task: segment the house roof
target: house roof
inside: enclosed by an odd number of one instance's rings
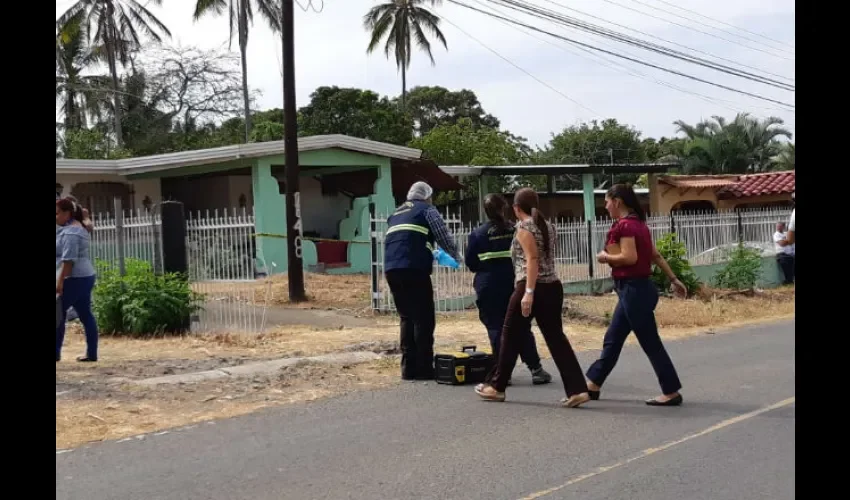
[[[100,160],[56,159],[56,172],[72,174],[107,174],[130,175],[190,166],[222,163],[243,158],[253,158],[284,154],[284,141],[271,141],[267,142],[243,144],[199,150],[179,152],[116,160]],[[338,135],[321,135],[298,138],[299,152],[336,148],[368,154],[402,160],[419,160],[422,154],[421,150],[337,134]]]
[[[555,175],[593,173],[661,173],[666,172],[673,168],[680,167],[680,163],[670,162],[659,162],[655,163],[623,164],[578,164],[556,165],[523,165],[501,166],[445,166],[439,167],[449,175],[465,175],[470,176],[493,175]]]
[[[719,188],[736,184],[739,180],[740,176],[736,175],[678,175],[674,176],[662,176],[658,178],[658,182],[684,189],[691,188],[703,189],[708,188]]]
[[[718,198],[722,199],[751,197],[769,195],[790,194],[795,191],[795,171],[782,171],[747,175],[741,176],[739,181],[731,185],[723,187],[717,192]]]

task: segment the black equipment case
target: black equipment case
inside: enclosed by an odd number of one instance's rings
[[[495,363],[492,353],[477,351],[475,345],[462,346],[461,351],[453,352],[444,352],[436,353],[434,358],[435,366],[435,379],[437,383],[453,385],[475,384],[483,382]]]

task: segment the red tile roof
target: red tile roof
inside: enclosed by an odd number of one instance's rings
[[[766,173],[745,175],[741,176],[739,181],[731,185],[725,186],[718,190],[717,195],[720,199],[751,197],[769,195],[790,194],[795,191],[795,171],[783,171]]]

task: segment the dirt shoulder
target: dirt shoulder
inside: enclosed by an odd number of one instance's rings
[[[76,364],[72,358],[84,350],[83,336],[78,325],[70,324],[64,351],[65,362],[57,363],[56,448],[74,447],[86,442],[113,439],[252,412],[263,407],[307,401],[357,390],[375,389],[395,385],[398,379],[398,359],[391,357],[363,365],[333,366],[304,363],[286,368],[271,376],[218,380],[186,385],[140,387],[127,383],[127,379],[138,379],[205,370],[277,358],[310,356],[341,351],[364,350],[393,354],[397,349],[398,321],[390,317],[376,317],[369,326],[351,328],[281,327],[263,334],[227,334],[139,339],[104,337],[101,341],[100,361],[96,364]],[[779,289],[752,296],[736,296],[711,300],[661,300],[656,314],[663,338],[667,341],[707,333],[720,333],[735,326],[794,317],[794,289]],[[607,295],[592,297],[568,297],[565,315],[566,332],[576,350],[599,349],[608,319],[616,303],[616,297]],[[435,340],[438,347],[454,348],[462,344],[487,345],[487,337],[474,312],[439,317]],[[538,332],[538,346],[542,356],[550,356]]]

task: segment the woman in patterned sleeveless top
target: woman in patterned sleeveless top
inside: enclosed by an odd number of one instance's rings
[[[555,270],[554,257],[556,232],[554,226],[547,222],[539,209],[539,197],[531,188],[523,188],[516,192],[514,199],[514,210],[518,223],[511,250],[515,270],[516,288],[510,300],[501,337],[501,345],[498,362],[487,383],[476,385],[475,392],[484,399],[494,401],[504,401],[507,384],[517,360],[524,333],[529,329],[532,318],[536,320],[561,376],[567,397],[561,401],[564,406],[574,408],[590,400],[586,383],[576,356],[563,330],[562,315],[564,290]]]

